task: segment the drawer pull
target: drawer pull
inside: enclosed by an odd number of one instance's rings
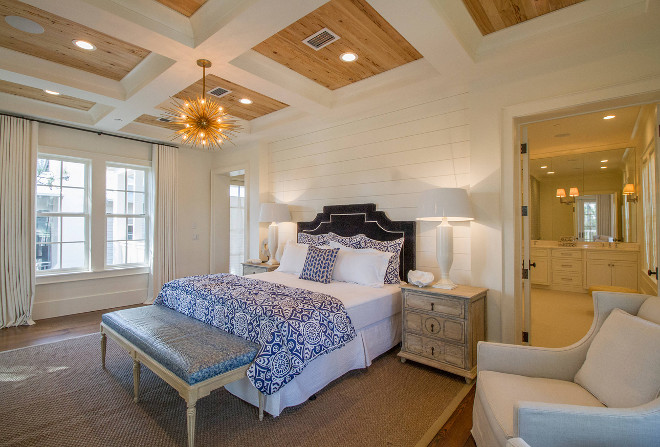
[[[573,279],[571,278],[565,278],[565,277],[561,279],[564,281],[570,281]]]
[[[431,306],[431,310],[434,311],[434,304],[432,301]]]
[[[573,266],[570,264],[566,265],[568,264],[562,264],[562,267],[566,267],[569,268]]]

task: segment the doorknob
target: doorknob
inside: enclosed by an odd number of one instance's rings
[[[656,280],[658,280],[658,269],[656,265],[655,270],[656,271],[653,271],[649,269],[647,273],[648,273],[648,276],[655,276]]]
[[[536,263],[534,262],[532,263],[531,261],[529,264],[530,268],[532,267],[536,267]]]

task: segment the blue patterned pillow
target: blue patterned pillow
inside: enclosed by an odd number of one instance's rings
[[[328,237],[329,241],[333,241],[338,243],[346,247],[357,249],[363,248],[363,240],[367,237],[363,234],[356,235],[354,236],[346,237],[338,235],[332,232],[328,232]]]
[[[304,233],[298,233],[297,237],[298,241],[297,242],[301,244],[307,244],[311,246],[315,246],[328,245],[329,243],[329,238],[327,234],[323,234],[315,235]]]
[[[310,245],[307,254],[303,268],[299,278],[302,279],[314,281],[326,284],[331,282],[333,272],[339,250],[339,248],[325,249],[320,248]]]
[[[400,254],[404,240],[404,238],[397,239],[392,241],[378,241],[364,236],[362,243],[362,248],[372,248],[377,250],[395,254],[390,258],[385,275],[384,284],[400,284],[399,269],[400,271]]]

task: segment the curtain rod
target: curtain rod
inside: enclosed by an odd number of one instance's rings
[[[0,112],[0,116],[7,116],[19,118],[44,124],[52,125],[70,129],[93,133],[99,135],[103,135],[118,138],[135,141],[146,143],[163,145],[169,147],[178,148],[178,146],[171,143],[166,143],[161,141],[136,138],[92,129],[59,123],[35,118],[23,115],[14,114],[5,112]]]

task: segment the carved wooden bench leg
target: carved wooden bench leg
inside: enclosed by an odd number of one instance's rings
[[[107,337],[105,333],[101,333],[101,350],[102,364],[102,368],[105,369],[106,365],[105,366],[106,355]]]
[[[259,420],[263,422],[265,404],[266,400],[266,395],[265,395],[259,391],[258,390],[259,406]]]
[[[196,400],[191,400],[187,402],[187,423],[188,443],[188,447],[194,447],[195,437],[195,432],[196,410]]]
[[[133,368],[134,390],[134,402],[138,403],[139,399],[139,395],[140,375],[140,363],[138,360],[134,359],[133,364]]]

